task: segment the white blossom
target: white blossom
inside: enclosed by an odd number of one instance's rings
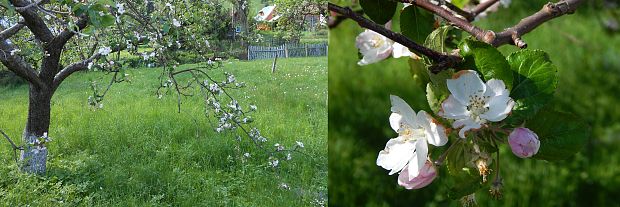
[[[442,146],[446,144],[448,139],[443,126],[439,124],[435,123],[434,119],[424,111],[420,111],[416,114],[414,110],[403,100],[397,96],[391,95],[392,108],[391,109],[392,113],[389,119],[390,125],[393,130],[398,133],[399,136],[388,141],[384,150],[380,151],[376,164],[390,171],[389,174],[391,175],[402,170],[407,166],[410,180],[418,176],[427,159],[429,143],[436,146]]]
[[[112,50],[111,49],[110,47],[102,47],[104,48],[100,48],[98,52],[100,54],[104,56],[106,56],[110,54]]]
[[[480,78],[476,72],[472,70],[464,70],[455,74],[452,79],[447,79],[447,85],[451,94],[442,104],[442,110],[438,113],[443,117],[456,120],[451,127],[456,128],[461,128],[458,135],[462,138],[465,138],[465,132],[474,129],[478,129],[488,122],[497,122],[503,120],[511,111],[514,105],[514,101],[509,96],[509,92],[502,80],[492,79],[485,84]]]
[[[304,146],[303,142],[297,141],[296,140],[296,145],[301,148],[304,148]]]
[[[116,6],[118,10],[118,13],[122,15],[122,13],[123,15],[126,11],[124,7],[124,3],[117,3]]]
[[[392,41],[378,33],[371,30],[366,30],[358,35],[356,39],[356,46],[359,50],[363,57],[357,64],[361,66],[366,65],[380,61],[388,57],[392,51]]]
[[[172,24],[176,27],[181,27],[181,24],[176,18],[172,20]]]

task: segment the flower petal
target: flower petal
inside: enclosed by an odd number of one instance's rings
[[[413,189],[419,189],[428,185],[434,180],[437,174],[435,168],[431,161],[427,160],[418,176],[412,179],[409,179],[409,173],[407,165],[400,174],[398,178],[398,184],[410,190]]]
[[[457,128],[464,127],[459,131],[459,135],[461,138],[465,138],[465,132],[470,130],[473,129],[478,129],[482,126],[480,124],[471,119],[462,119],[455,121],[453,124],[453,128]]]
[[[415,152],[414,154],[409,161],[409,167],[408,165],[409,175],[409,180],[413,179],[414,178],[419,175],[420,171],[424,166],[424,164],[427,159],[428,152],[428,148],[427,143],[425,139],[418,139],[415,144]]]
[[[379,152],[379,155],[377,159],[376,164],[388,170],[392,170],[388,173],[391,175],[395,173],[400,171],[409,161],[414,155],[414,151],[416,147],[415,141],[406,141],[402,137],[398,137],[389,140],[386,145],[385,149]]]
[[[401,125],[407,125],[413,128],[417,127],[417,124],[415,120],[416,116],[415,112],[404,100],[399,97],[394,95],[390,95],[390,98],[392,106],[391,109],[392,113],[389,119],[390,125],[394,131],[399,132]]]
[[[454,74],[453,79],[447,79],[447,85],[449,90],[454,97],[456,99],[463,105],[468,105],[471,96],[476,96],[474,95],[482,96],[487,88],[476,72],[472,70],[464,70]]]
[[[492,79],[486,82],[486,90],[484,95],[489,97],[498,96],[509,93],[503,81],[501,80],[496,79]]]
[[[407,57],[411,57],[412,55],[412,54],[408,48],[397,42],[396,41],[393,45],[393,49],[392,54],[393,58]]]
[[[486,112],[480,115],[480,117],[489,121],[496,122],[500,121],[506,118],[507,116],[511,111],[515,103],[514,102],[509,96],[507,92],[503,94],[498,96],[491,97],[488,103],[489,110]]]
[[[419,111],[417,115],[417,123],[424,129],[427,141],[431,144],[437,146],[442,146],[446,144],[448,140],[445,132],[445,128],[441,125],[436,123],[434,119],[424,111]]]
[[[451,95],[443,102],[442,103],[442,111],[440,111],[440,115],[443,117],[451,119],[464,119],[470,116],[470,111],[467,110],[467,106],[463,104],[456,99],[455,99],[453,95]]]

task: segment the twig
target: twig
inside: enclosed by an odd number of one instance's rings
[[[479,14],[484,12],[485,11],[490,7],[499,1],[500,0],[488,0],[490,1],[483,2],[479,4],[474,8],[470,11],[471,18],[470,21],[473,21]]]
[[[7,140],[12,146],[12,147],[14,154],[14,158],[17,164],[18,161],[17,158],[17,150],[23,150],[23,147],[19,146],[21,147],[16,146],[16,145],[4,131],[0,130],[0,132]]]
[[[565,0],[555,3],[548,3],[539,11],[523,19],[516,25],[498,33],[496,33],[490,30],[484,30],[471,24],[468,20],[463,19],[456,16],[450,11],[432,3],[426,0],[402,0],[403,3],[412,3],[445,19],[452,24],[469,33],[477,39],[497,47],[506,44],[513,44],[520,48],[524,48],[528,46],[521,38],[521,36],[528,33],[545,22],[565,14],[572,14],[583,0]],[[487,4],[480,6],[479,4],[479,9],[488,8]]]
[[[453,55],[449,55],[438,52],[414,42],[405,36],[394,32],[389,30],[381,25],[375,23],[354,12],[348,7],[344,8],[331,3],[328,3],[329,10],[333,11],[349,18],[355,21],[361,26],[376,32],[386,37],[407,47],[411,50],[416,51],[421,54],[433,60],[436,64],[428,69],[432,72],[437,73],[443,70],[453,66],[462,61],[461,57]]]

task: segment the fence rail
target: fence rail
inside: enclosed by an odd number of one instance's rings
[[[254,46],[248,46],[248,60],[263,59],[272,59],[276,57],[282,58],[297,57],[325,56],[326,56],[328,52],[327,47],[327,43],[311,44],[291,43],[287,43],[276,47]]]

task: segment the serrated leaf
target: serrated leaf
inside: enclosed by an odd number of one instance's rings
[[[507,58],[514,76],[513,85],[510,95],[516,102],[511,120],[518,121],[524,120],[532,116],[549,102],[552,98],[556,88],[558,80],[557,73],[557,68],[553,65],[548,56],[545,52],[538,50],[521,50],[511,54]]]
[[[421,44],[425,41],[428,35],[433,31],[435,19],[433,14],[416,6],[412,5],[407,7],[401,12],[400,19],[400,27],[403,34],[415,42]]]
[[[367,16],[376,23],[382,25],[386,23],[391,20],[396,10],[397,4],[396,2],[387,0],[360,0],[360,5]]]
[[[548,108],[546,108],[541,110],[531,119],[527,121],[525,126],[537,134],[540,141],[540,147],[538,153],[532,158],[553,161],[568,158],[580,150],[586,142],[590,134],[590,127],[578,117],[567,113],[558,112]]]
[[[446,38],[448,34],[452,27],[450,26],[443,26],[438,28],[429,34],[424,43],[424,47],[425,46],[436,51],[443,52],[447,52],[447,49],[445,43]]]
[[[475,169],[468,168],[467,163],[471,161],[472,155],[470,150],[473,149],[472,144],[466,141],[455,142],[455,145],[447,155],[446,159],[450,182],[449,183],[448,197],[452,199],[458,199],[466,195],[473,193],[481,187],[481,178]]]
[[[498,79],[503,81],[508,89],[512,89],[513,75],[510,66],[503,55],[494,47],[486,43],[469,39],[466,39],[459,45],[460,53],[465,60],[462,67],[477,70],[483,77],[487,81],[491,79]]]

